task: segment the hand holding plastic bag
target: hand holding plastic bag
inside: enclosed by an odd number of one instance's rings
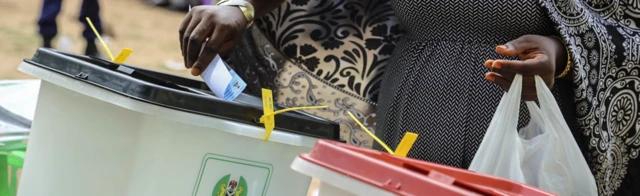
[[[517,128],[522,88],[522,75],[516,75],[509,91],[502,98],[484,138],[470,166],[469,170],[501,177],[525,183],[562,196],[576,195],[585,196],[597,195],[597,187],[593,176],[562,115],[553,95],[540,77],[535,76],[537,92],[540,108],[533,102],[526,102],[531,118],[530,124],[518,133]]]

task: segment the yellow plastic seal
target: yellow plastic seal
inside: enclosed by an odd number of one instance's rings
[[[408,153],[417,139],[418,135],[414,133],[410,132],[406,132],[401,141],[396,149],[394,153],[397,156],[406,157]]]
[[[410,150],[417,139],[418,135],[418,134],[410,132],[406,132],[400,143],[396,149],[395,151],[392,151],[390,147],[383,142],[382,140],[377,137],[368,129],[349,111],[347,111],[351,118],[379,144],[389,153],[397,156],[406,157],[406,156]]]
[[[116,57],[114,61],[115,62],[119,64],[123,64],[133,51],[132,49],[128,48],[124,48]]]
[[[296,107],[290,108],[274,111],[273,98],[272,91],[268,89],[262,89],[263,116],[260,119],[260,123],[264,124],[266,133],[265,138],[264,136],[263,141],[267,141],[269,138],[272,132],[275,127],[275,121],[274,116],[281,113],[297,110],[310,109],[328,108],[328,106],[316,106]]]
[[[102,45],[105,49],[109,56],[111,60],[112,61],[114,61],[115,60],[110,50],[106,44],[103,40],[95,27],[89,17],[86,17],[86,19],[91,28],[96,36],[98,38]]]

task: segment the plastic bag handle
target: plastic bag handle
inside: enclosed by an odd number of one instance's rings
[[[551,129],[556,137],[563,138],[573,138],[573,134],[569,131],[570,129],[564,118],[560,109],[550,89],[546,85],[546,84],[542,78],[538,76],[535,76],[536,89],[539,103],[540,103],[540,108],[542,111],[543,117],[543,122],[547,125],[554,127],[561,127],[561,129]]]
[[[518,118],[520,111],[520,106],[522,90],[522,75],[516,74],[509,89],[502,98],[496,111],[506,111],[501,114],[496,113],[492,119],[490,124],[487,130],[502,130],[500,131],[495,131],[487,132],[484,137],[479,149],[496,149],[504,141],[514,140],[519,137],[517,131],[509,131],[517,129]],[[480,159],[491,159],[495,158],[499,160],[507,159],[507,157],[503,157],[503,153],[498,153],[497,157],[485,157]],[[485,154],[488,153],[496,153],[494,152],[482,152],[478,151],[477,153]],[[490,160],[476,160],[479,162],[486,162]]]
[[[556,123],[564,124],[568,130],[568,128],[561,112],[552,93],[544,81],[539,75],[534,76],[537,95],[538,100],[540,104],[540,110],[537,110],[542,112],[542,122],[546,126],[550,126]],[[509,108],[518,108],[514,110],[509,110],[508,114],[503,117],[510,117],[517,116],[519,119],[519,110],[520,106],[523,81],[522,78],[523,78],[521,74],[516,74],[509,90],[510,91],[506,93],[510,96],[503,96],[508,98],[513,101],[509,103]],[[517,128],[517,120],[514,122],[509,124],[509,127]],[[528,102],[532,102],[527,104],[529,109],[534,105],[535,105],[533,101],[526,101]],[[529,111],[530,113],[533,111]]]
[[[535,76],[536,89],[538,98],[539,103],[540,101],[540,106],[542,110],[545,115],[552,115],[547,117],[552,117],[555,119],[564,119],[557,103],[552,93],[548,87],[546,85],[543,79],[539,76]],[[566,125],[566,121],[564,124]],[[564,120],[561,121],[564,122]]]

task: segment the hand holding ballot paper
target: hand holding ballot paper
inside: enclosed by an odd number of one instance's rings
[[[187,68],[192,68],[192,74],[196,76],[200,74],[204,81],[216,96],[225,100],[232,101],[245,89],[246,83],[229,67],[225,63],[218,53],[224,52],[230,50],[230,47],[224,47],[224,40],[219,37],[226,37],[219,33],[228,34],[228,29],[220,28],[226,25],[219,25],[215,31],[210,29],[214,27],[203,27],[195,23],[190,23],[193,16],[189,6],[189,13],[186,17],[188,20],[183,21],[180,30],[180,37],[182,53]],[[215,36],[200,38],[191,36],[192,32],[197,34],[202,31],[211,31],[220,36]],[[221,49],[215,46],[220,46]],[[188,35],[186,38],[185,33]]]
[[[204,81],[216,96],[225,100],[231,101],[235,99],[245,88],[246,84],[232,69],[228,67],[218,54],[214,59],[204,71],[201,76]]]

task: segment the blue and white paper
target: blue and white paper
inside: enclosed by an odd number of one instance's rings
[[[229,68],[219,55],[216,56],[204,71],[201,75],[202,78],[210,89],[216,96],[225,100],[232,101],[246,88],[246,84],[233,70]],[[205,46],[203,43],[203,45],[200,52],[201,54]],[[189,5],[189,11],[191,11],[191,5]],[[208,40],[208,37],[205,41],[205,44]]]
[[[220,56],[216,55],[214,59],[204,71],[201,76],[204,81],[216,96],[225,100],[231,101],[235,99],[246,87],[246,83],[231,69],[230,70]]]

